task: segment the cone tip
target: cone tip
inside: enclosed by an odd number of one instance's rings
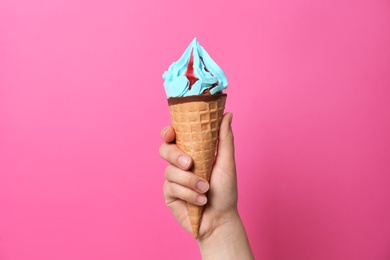
[[[195,239],[198,239],[199,237],[199,229],[200,225],[198,224],[193,224],[192,227],[192,234]]]
[[[200,233],[196,232],[194,234],[193,232],[193,237],[197,240],[199,238],[199,234]]]

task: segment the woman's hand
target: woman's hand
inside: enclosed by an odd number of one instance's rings
[[[173,214],[182,227],[191,233],[192,231],[187,209],[187,202],[198,205],[205,205],[201,224],[199,232],[199,237],[198,241],[204,258],[211,257],[216,253],[220,258],[225,250],[229,250],[223,259],[252,259],[250,258],[245,258],[245,253],[240,253],[239,258],[233,258],[234,256],[230,250],[235,249],[234,245],[240,246],[240,251],[243,250],[249,252],[248,256],[252,256],[245,232],[237,210],[237,189],[236,168],[234,154],[234,140],[231,126],[232,120],[232,113],[226,113],[223,117],[220,128],[216,159],[211,176],[210,183],[189,171],[192,165],[192,158],[182,151],[174,144],[175,136],[175,132],[171,126],[166,127],[161,131],[161,136],[164,141],[160,148],[160,156],[170,163],[165,170],[164,196],[166,205],[171,209]],[[208,191],[207,198],[204,194]],[[217,247],[221,247],[218,251]]]

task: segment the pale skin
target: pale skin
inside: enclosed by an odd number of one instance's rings
[[[171,126],[164,127],[161,132],[161,136],[164,141],[160,148],[160,156],[169,163],[165,171],[164,195],[166,204],[170,209],[177,220],[182,227],[191,233],[191,226],[187,210],[187,202],[198,205],[205,205],[202,222],[200,227],[199,234],[198,243],[203,260],[222,259],[254,259],[245,230],[237,209],[237,191],[236,168],[234,154],[234,139],[231,125],[232,119],[232,113],[226,113],[223,117],[220,130],[217,156],[211,177],[210,182],[195,175],[189,170],[192,165],[192,159],[174,144],[175,136],[175,132]]]

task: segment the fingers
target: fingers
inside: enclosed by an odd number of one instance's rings
[[[166,199],[166,204],[168,205],[172,202],[179,200],[185,201],[197,205],[203,205],[207,203],[207,198],[204,194],[209,188],[209,184],[204,180],[190,172],[186,171],[192,166],[192,158],[189,156],[172,143],[176,138],[174,130],[171,126],[166,126],[161,132],[161,136],[165,143],[160,146],[160,156],[171,164],[166,169],[165,174],[166,180],[164,186],[164,195]]]
[[[175,201],[178,199],[197,205],[203,205],[207,203],[207,197],[203,193],[209,189],[209,185],[206,181],[190,172],[181,170],[180,169],[170,165],[167,168],[165,172],[166,181],[164,185],[164,195],[168,206],[171,201]]]
[[[204,193],[208,191],[209,187],[209,185],[207,181],[196,175],[191,172],[185,171],[183,171],[171,165],[169,165],[166,169],[165,173],[165,177],[167,181],[173,182],[180,185],[196,191],[200,193]]]
[[[174,141],[175,139],[175,132],[172,126],[167,126],[163,128],[160,134],[165,143],[169,143]]]
[[[163,143],[160,147],[160,156],[171,164],[176,166],[184,170],[188,170],[192,165],[192,160],[190,156],[189,156],[181,150],[174,144],[167,143]]]
[[[171,143],[175,140],[175,133],[174,129],[170,126],[165,126],[161,132],[161,136],[165,143],[163,143],[160,147],[160,156],[167,161],[172,164],[184,170],[188,170],[192,165],[192,161],[191,157],[178,148],[175,144]]]
[[[177,184],[172,182],[166,181],[164,187],[164,194],[166,199],[166,203],[169,207],[169,203],[178,199],[197,205],[201,206],[206,204],[207,202],[207,197],[204,195],[199,194],[196,192],[183,186]]]

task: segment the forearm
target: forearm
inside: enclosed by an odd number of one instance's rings
[[[237,212],[236,216],[233,220],[218,228],[208,237],[202,240],[199,240],[198,242],[203,260],[214,260],[221,259],[225,260],[236,259],[249,260],[254,259],[250,246],[250,245],[242,222]]]

